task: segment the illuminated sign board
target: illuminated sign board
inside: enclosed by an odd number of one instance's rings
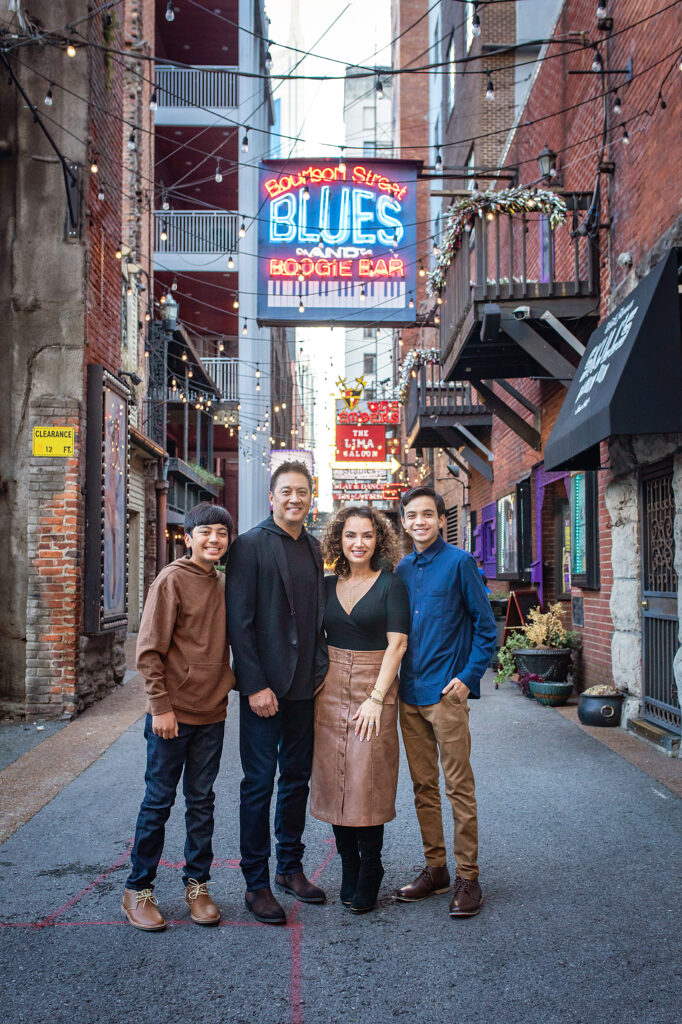
[[[385,324],[408,327],[416,322],[417,242],[416,180],[419,164],[413,161],[359,160],[342,164],[335,160],[298,160],[270,160],[261,164],[259,176],[259,223],[258,322],[262,325],[334,324],[338,325]]]
[[[355,426],[351,425],[336,425],[336,459],[341,462],[382,463],[386,460],[386,428],[382,425]]]
[[[336,401],[336,424],[364,425],[369,424],[399,425],[401,421],[401,405],[400,401],[384,400],[376,401],[357,401],[353,408],[349,408],[348,404],[344,401]]]

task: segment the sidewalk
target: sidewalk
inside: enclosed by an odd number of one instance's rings
[[[651,777],[561,714],[524,699],[510,686],[496,691],[486,679],[484,700],[472,703],[471,720],[481,828],[481,866],[485,903],[479,918],[455,922],[447,916],[448,894],[412,906],[395,903],[392,894],[422,862],[407,765],[401,764],[397,819],[386,827],[385,874],[378,912],[357,919],[337,902],[340,869],[327,824],[308,821],[306,867],[327,888],[330,899],[324,908],[284,903],[293,912],[287,929],[267,928],[246,914],[238,862],[238,799],[237,700],[229,706],[224,759],[217,787],[217,819],[213,892],[225,915],[221,929],[201,929],[188,923],[181,884],[183,811],[181,799],[171,815],[157,889],[161,906],[173,924],[164,934],[144,935],[125,925],[119,907],[132,832],[143,786],[142,698],[134,682],[0,772],[0,804],[5,807],[4,776],[28,758],[35,758],[33,783],[23,786],[23,802],[40,783],[41,764],[50,777],[63,756],[78,747],[90,764],[64,783],[0,848],[4,980],[0,984],[0,1001],[11,1021],[137,1024],[162,1016],[170,1024],[191,1021],[227,1024],[392,1024],[397,1020],[433,1024],[623,1024],[670,1024],[678,1019],[680,932],[674,873],[682,804],[667,782]],[[657,757],[657,764],[680,771],[680,763]],[[130,706],[108,710],[125,697]]]

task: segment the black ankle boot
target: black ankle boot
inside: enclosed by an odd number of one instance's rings
[[[341,826],[333,826],[337,850],[341,858],[342,866],[342,877],[340,893],[340,900],[345,906],[350,906],[357,886],[361,863],[358,845],[357,829]]]
[[[356,888],[351,904],[351,910],[356,913],[364,913],[375,908],[380,885],[384,875],[384,871],[381,859],[381,852],[383,844],[383,825],[359,829],[360,871]]]

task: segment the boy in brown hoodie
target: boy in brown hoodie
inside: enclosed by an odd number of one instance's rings
[[[228,510],[203,502],[185,514],[185,542],[189,553],[164,568],[151,586],[143,612],[137,644],[137,667],[145,682],[147,697],[144,735],[147,742],[146,789],[138,817],[129,873],[121,906],[130,923],[141,930],[152,931],[166,928],[153,893],[153,884],[163,848],[165,827],[182,773],[186,811],[185,866],[183,876],[186,903],[195,924],[216,925],[221,916],[206,887],[213,858],[214,798],[213,786],[219,769],[229,691],[234,684],[225,627],[225,577],[215,567],[228,550],[233,524]]]

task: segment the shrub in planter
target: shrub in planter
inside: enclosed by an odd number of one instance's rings
[[[572,667],[571,653],[581,646],[580,634],[565,629],[561,618],[562,606],[557,602],[544,612],[538,607],[529,612],[528,623],[509,636],[500,652],[498,673],[496,677],[496,684],[510,677],[514,670],[546,680],[564,682]]]

